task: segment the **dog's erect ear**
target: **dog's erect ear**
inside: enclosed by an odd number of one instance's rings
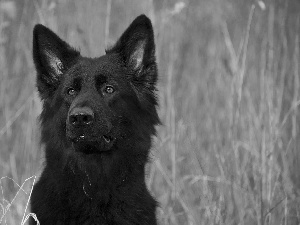
[[[46,27],[40,24],[39,24],[34,27],[33,34],[33,57],[35,65],[37,72],[37,86],[42,98],[47,96],[53,90],[57,87],[60,77],[68,68],[72,63],[79,55],[79,52],[70,47],[67,43],[60,39],[56,34]]]
[[[133,81],[137,81],[140,85],[141,83],[152,89],[155,85],[157,80],[157,68],[155,58],[155,48],[153,30],[151,22],[148,17],[144,15],[140,15],[131,23],[127,29],[121,36],[115,45],[110,49],[106,51],[107,54],[112,53],[119,53],[121,56],[125,64],[130,70],[134,72]]]

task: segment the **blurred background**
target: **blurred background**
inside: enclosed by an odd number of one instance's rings
[[[157,60],[159,69],[159,82],[158,86],[160,102],[159,112],[163,125],[158,128],[158,135],[155,139],[146,178],[149,188],[160,204],[157,213],[159,224],[187,225],[225,224],[262,225],[300,225],[300,127],[298,106],[300,102],[299,52],[300,4],[297,0],[111,0],[0,0],[0,207],[0,224],[24,224],[29,211],[28,203],[32,186],[38,177],[43,166],[43,147],[39,143],[39,127],[38,116],[42,107],[35,88],[35,72],[32,59],[32,29],[37,22],[49,27],[86,56],[101,56],[106,48],[112,45],[137,15],[144,14],[151,18],[155,31]]]

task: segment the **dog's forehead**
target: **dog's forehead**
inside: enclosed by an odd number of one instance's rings
[[[123,64],[118,56],[114,55],[104,55],[100,57],[93,59],[93,63],[95,66],[95,72],[98,73],[106,73],[110,74],[112,73],[114,74],[119,72],[122,71],[123,67]]]
[[[78,77],[79,76],[85,79],[86,80],[94,79],[95,76],[103,75],[104,76],[112,78],[117,78],[119,73],[120,74],[121,74],[124,67],[120,59],[117,57],[113,55],[103,55],[103,56],[96,58],[88,58],[82,57],[69,72],[72,78]]]

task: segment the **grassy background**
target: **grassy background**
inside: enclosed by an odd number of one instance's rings
[[[160,104],[159,113],[163,123],[158,129],[158,136],[155,140],[147,176],[149,188],[160,203],[157,214],[160,224],[185,225],[215,224],[274,225],[300,225],[300,132],[298,106],[300,102],[299,82],[299,43],[300,3],[296,0],[268,0],[264,1],[246,0],[125,0],[55,0],[25,1],[1,0],[0,5],[0,200],[0,224],[22,224],[29,211],[27,207],[31,188],[43,165],[43,146],[39,146],[39,126],[37,118],[41,110],[41,105],[35,89],[35,74],[31,54],[33,25],[40,22],[52,29],[74,46],[80,49],[83,55],[94,56],[102,55],[106,46],[110,46],[136,16],[143,13],[149,16],[153,22],[156,37],[157,57],[160,75],[159,88]]]

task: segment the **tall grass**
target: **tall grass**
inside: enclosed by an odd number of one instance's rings
[[[154,140],[152,162],[148,165],[147,182],[149,188],[160,203],[157,214],[160,224],[184,225],[219,224],[295,225],[300,223],[300,167],[298,111],[299,97],[299,7],[295,1],[227,1],[207,0],[161,1],[157,0],[145,1],[132,0],[124,2],[120,0],[57,1],[0,1],[0,189],[0,224],[24,224],[29,213],[28,204],[32,187],[43,166],[43,146],[39,146],[39,124],[37,120],[41,107],[35,88],[35,75],[31,54],[32,27],[36,23],[44,23],[85,54],[95,56],[104,54],[104,49],[113,42],[136,16],[144,12],[153,20],[156,37],[157,59],[160,73],[159,88],[160,105],[159,112],[163,125],[158,128],[158,135]]]

